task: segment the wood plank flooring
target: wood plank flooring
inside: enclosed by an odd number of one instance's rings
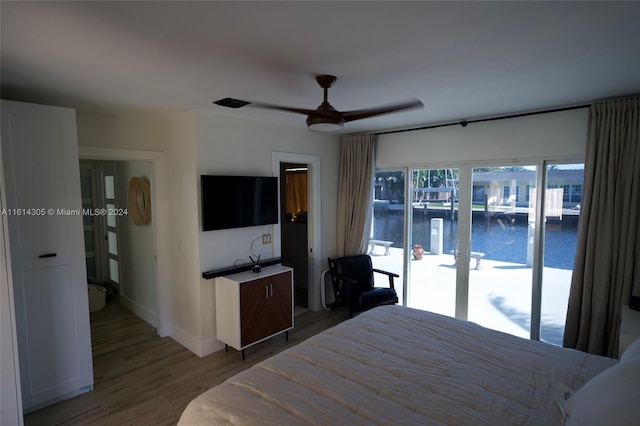
[[[289,334],[289,340],[285,341],[284,333],[246,349],[246,361],[242,361],[240,353],[230,348],[229,352],[219,351],[201,359],[170,338],[160,338],[154,328],[121,306],[116,300],[108,302],[106,309],[91,314],[91,324],[95,383],[93,391],[25,415],[25,426],[82,425],[175,425],[188,402],[209,388],[222,382],[229,377],[346,319],[346,310],[342,308],[333,311],[305,312],[295,317],[295,327]]]

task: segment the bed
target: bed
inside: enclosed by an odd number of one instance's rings
[[[192,400],[181,416],[179,425],[246,424],[274,425],[315,424],[321,425],[332,424],[500,425],[504,424],[561,425],[564,416],[553,395],[559,384],[573,390],[581,388],[595,377],[617,368],[620,361],[528,340],[484,328],[473,323],[399,306],[383,306],[360,314],[236,375]],[[621,373],[627,375],[640,372],[640,355],[637,363],[630,362],[631,370]],[[597,388],[592,392],[598,397],[602,391]],[[638,400],[638,392],[629,396]]]

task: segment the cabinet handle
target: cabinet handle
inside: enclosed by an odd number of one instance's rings
[[[38,257],[42,259],[43,258],[48,258],[55,257],[58,255],[55,253],[49,253],[47,254],[39,255]]]
[[[268,286],[265,286],[265,298],[269,298]]]
[[[273,284],[270,284],[270,296],[273,297]]]

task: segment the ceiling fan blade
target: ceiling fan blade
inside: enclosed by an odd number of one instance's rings
[[[390,105],[373,108],[358,110],[348,111],[341,113],[342,118],[347,122],[353,121],[396,112],[419,108],[423,108],[423,103],[417,99],[412,99],[412,100]]]
[[[317,112],[315,109],[308,109],[293,107],[282,106],[262,103],[258,102],[250,102],[248,106],[251,106],[259,108],[277,110],[284,111],[301,114],[306,115],[313,114]]]

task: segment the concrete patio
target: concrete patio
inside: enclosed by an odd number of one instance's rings
[[[474,269],[476,261],[472,259],[470,263],[469,280],[469,306],[468,319],[483,326],[529,339],[531,303],[532,269],[524,265],[482,259],[479,270]],[[411,280],[407,293],[407,306],[452,316],[455,314],[455,291],[456,269],[453,255],[432,255],[426,252],[421,260],[412,259],[410,263]],[[562,345],[568,297],[572,271],[563,269],[544,268],[543,275],[541,330],[541,340],[557,345]],[[378,247],[371,255],[374,267],[399,274],[400,278],[395,280],[396,288],[401,302],[403,297],[402,278],[403,249],[390,247],[389,255],[384,255],[384,248]],[[377,286],[387,286],[388,282],[386,276],[375,274]]]

